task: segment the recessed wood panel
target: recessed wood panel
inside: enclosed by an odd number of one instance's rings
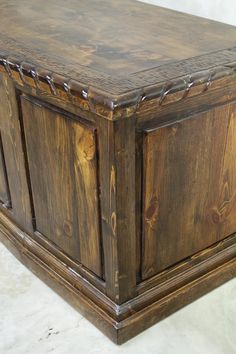
[[[82,124],[71,116],[67,116],[32,99],[22,96],[21,100],[22,104],[24,129],[26,140],[26,146],[29,168],[35,219],[35,232],[39,232],[51,241],[67,254],[101,277],[101,264],[100,241],[97,172],[96,139],[94,129]]]
[[[4,152],[2,144],[1,132],[0,134],[0,202],[6,206],[6,207],[10,207],[11,205],[10,196],[9,187],[6,169],[5,161]]]
[[[1,191],[2,199],[6,207],[11,207],[11,212],[7,214],[21,227],[28,232],[32,232],[32,215],[28,188],[22,139],[22,135],[16,94],[14,85],[11,79],[6,74],[0,74],[0,117],[1,145],[0,157]]]
[[[142,277],[145,279],[186,258],[228,236],[236,231],[236,104],[223,106],[181,121],[146,132],[144,140],[144,159],[143,204]]]

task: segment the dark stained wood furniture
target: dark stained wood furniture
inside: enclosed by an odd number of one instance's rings
[[[236,28],[215,22],[128,0],[63,1],[59,0],[0,0],[0,239],[28,267],[75,306],[86,317],[116,343],[122,343],[166,316],[235,276],[236,266]]]

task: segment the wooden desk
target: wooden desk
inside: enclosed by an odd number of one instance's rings
[[[69,301],[116,343],[121,343],[236,275],[236,28],[208,20],[129,0],[66,1],[2,0],[0,6],[0,238],[22,262]]]

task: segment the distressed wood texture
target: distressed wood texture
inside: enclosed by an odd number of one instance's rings
[[[236,104],[222,106],[200,114],[145,133],[144,152],[144,188],[143,243],[143,254],[142,275],[144,279],[149,277],[211,245],[231,234],[236,230],[236,165],[235,161],[236,149]]]
[[[5,192],[7,192],[11,198],[7,204],[7,209],[8,215],[12,216],[17,223],[28,231],[32,231],[32,217],[28,187],[26,177],[25,161],[24,159],[22,142],[21,137],[21,131],[19,117],[19,113],[14,85],[5,75],[0,75],[0,124],[2,148],[2,158],[4,158],[3,162],[6,175],[5,183],[7,183]]]
[[[11,208],[11,200],[9,188],[7,172],[6,173],[6,168],[5,159],[1,135],[0,138],[0,200],[2,204],[9,208],[10,206]]]
[[[79,4],[76,0],[68,0],[66,4],[61,0],[41,0],[40,4],[35,0],[31,1],[23,0],[20,3],[16,0],[9,0],[0,2],[1,22],[1,49],[18,56],[26,62],[35,64],[58,73],[62,70],[69,77],[76,79],[82,77],[81,68],[87,71],[89,77],[83,76],[88,84],[93,80],[96,71],[98,80],[105,79],[109,74],[114,78],[121,73],[125,75],[145,70],[178,60],[194,57],[235,46],[236,29],[232,26],[227,25],[158,7],[148,5],[130,0],[95,0],[91,1],[81,0]],[[113,85],[115,90],[122,89]],[[202,36],[203,31],[208,36]],[[149,73],[145,72],[143,77]]]
[[[113,300],[119,304],[135,296],[136,274],[135,270],[136,264],[135,205],[135,119],[132,118],[127,121],[121,120],[114,123],[101,118],[97,119],[99,142],[100,164],[101,198],[101,213],[104,251],[105,275],[107,289],[107,293]]]
[[[22,96],[21,100],[22,106],[23,120],[29,165],[29,170],[34,208],[35,230],[48,238],[73,258],[79,261],[86,267],[98,275],[102,276],[101,261],[99,220],[96,146],[95,129],[87,127],[70,117],[62,114],[54,109],[47,108],[37,101]]]
[[[154,295],[153,292],[158,291],[158,287],[153,288],[152,292],[148,291],[140,296],[122,305],[118,306],[104,298],[101,293],[92,287],[90,288],[89,283],[81,277],[75,278],[73,272],[68,279],[68,268],[62,263],[55,269],[53,263],[58,261],[56,258],[49,255],[35,242],[26,236],[24,247],[22,244],[21,230],[4,218],[1,218],[0,231],[0,239],[16,257],[55,291],[57,292],[79,311],[113,341],[117,344],[121,344],[177,310],[195,300],[200,296],[212,290],[236,276],[236,256],[235,237],[233,246],[229,247],[222,246],[217,255],[219,259],[212,257],[212,263],[205,260],[203,263],[204,270],[196,279],[187,277],[187,282],[180,282],[178,278],[173,280],[172,288],[172,292],[168,293],[168,281],[163,284],[164,291],[160,297]]]
[[[65,5],[63,0],[40,1],[18,0],[1,0],[0,5],[0,71],[5,71],[21,86],[31,86],[48,95],[72,103],[89,112],[94,112],[109,119],[114,120],[131,116],[140,109],[149,110],[149,106],[158,101],[161,106],[168,96],[182,87],[184,92],[177,100],[185,98],[190,95],[198,95],[207,90],[211,90],[211,83],[220,78],[234,73],[236,58],[235,42],[236,32],[235,27],[130,0],[97,0],[83,1],[68,0]],[[233,64],[233,69],[228,65]]]
[[[235,276],[236,270],[236,28],[223,24],[130,0],[70,0],[32,1],[0,0],[0,239],[21,261],[70,302],[116,343],[120,344],[175,311]]]

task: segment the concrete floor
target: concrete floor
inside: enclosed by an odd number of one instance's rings
[[[77,312],[67,304],[21,264],[0,244],[0,354],[42,354],[46,353],[65,354],[93,354],[97,353],[108,354],[128,353],[142,354],[146,353],[167,354],[236,354],[236,279],[228,283],[149,329],[120,347],[115,345]]]

